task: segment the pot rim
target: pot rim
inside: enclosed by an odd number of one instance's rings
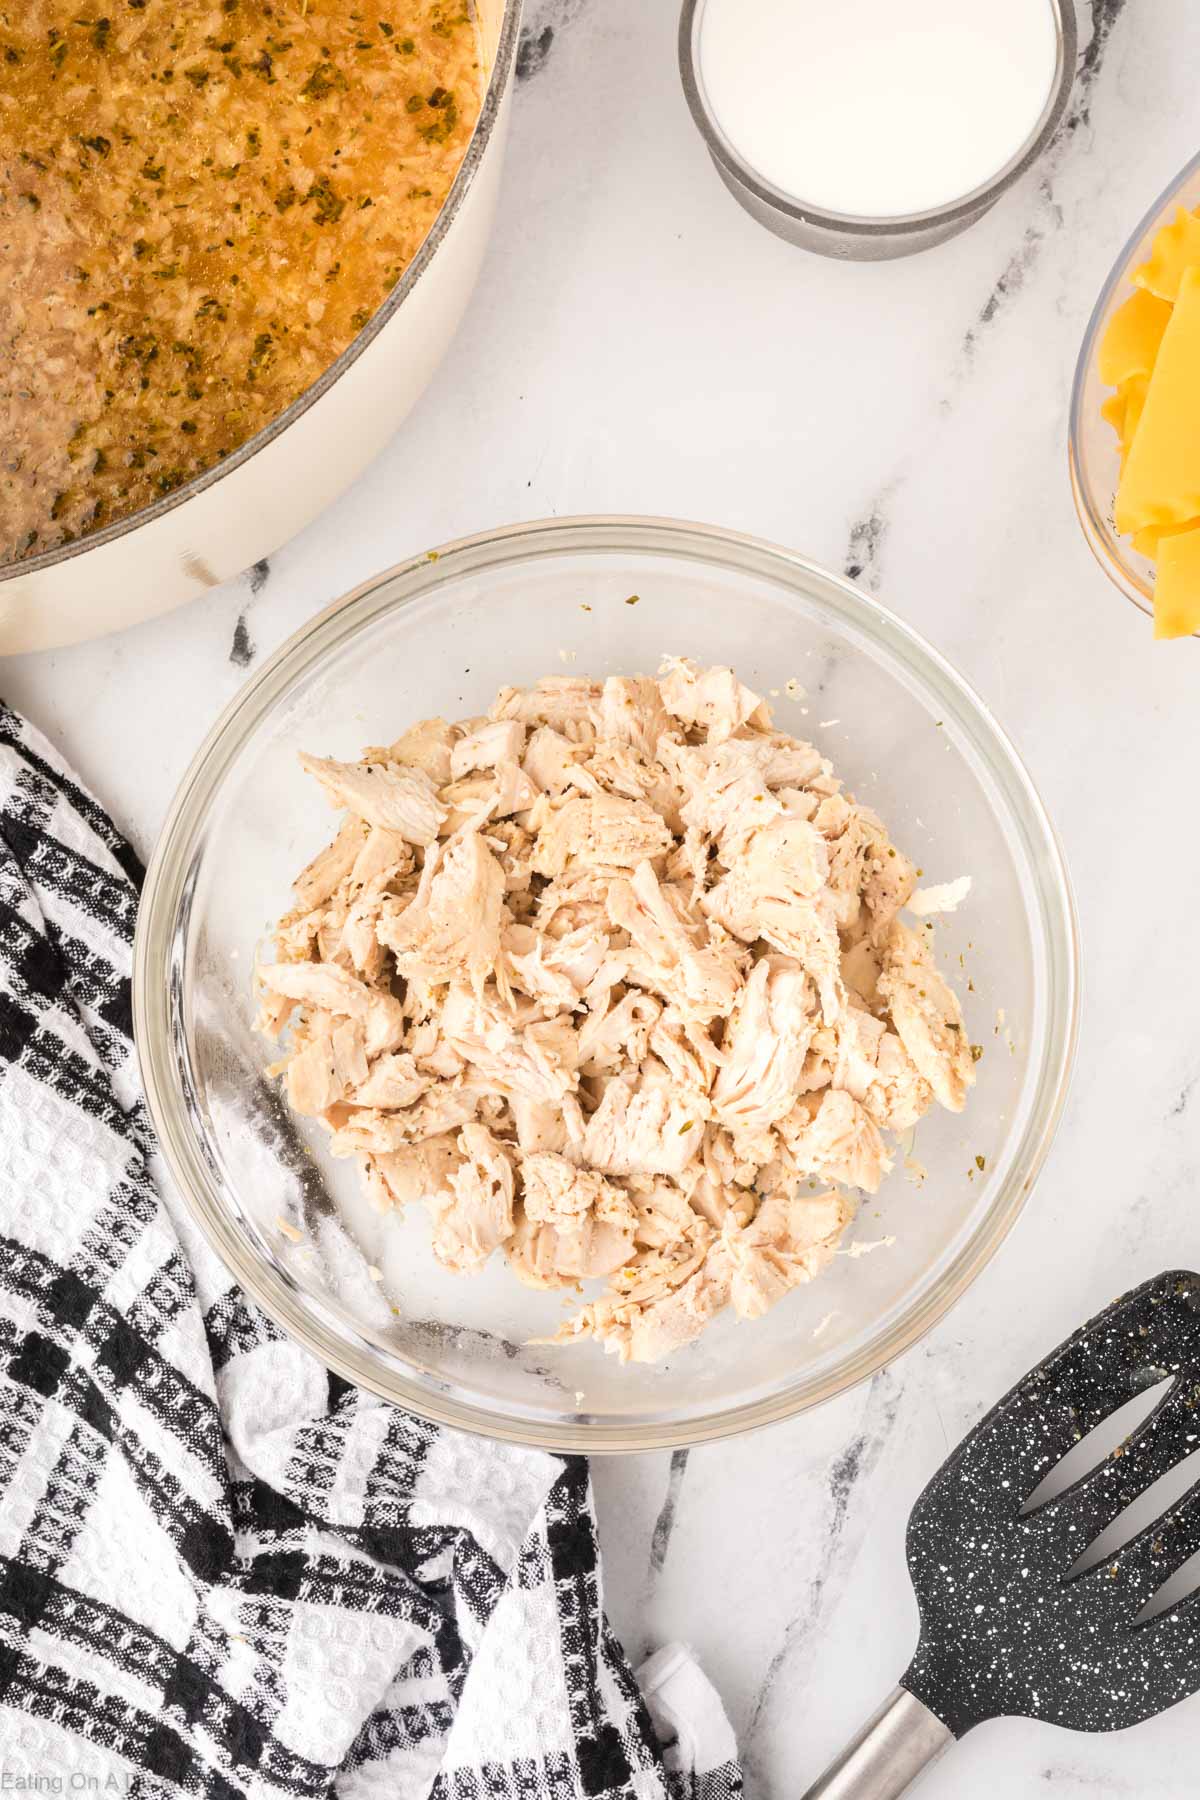
[[[431,228],[394,288],[366,324],[324,372],[288,406],[225,458],[197,474],[175,491],[101,529],[33,557],[21,558],[0,569],[0,584],[35,575],[107,545],[167,515],[241,467],[282,434],[336,383],[390,322],[431,263],[470,190],[490,142],[504,100],[511,84],[519,35],[522,0],[505,0],[493,64],[478,120],[459,169]]]

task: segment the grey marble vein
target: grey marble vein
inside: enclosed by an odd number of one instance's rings
[[[250,635],[247,622],[247,610],[243,610],[236,620],[233,638],[229,654],[229,662],[240,669],[248,668],[256,654],[256,645]],[[253,564],[246,574],[250,595],[252,600],[262,592],[270,577],[271,569],[269,559],[263,558]]]
[[[768,1664],[753,1703],[743,1739],[747,1767],[753,1769],[757,1731],[773,1698],[782,1671],[796,1660],[821,1629],[824,1602],[835,1575],[840,1574],[846,1557],[844,1542],[855,1494],[873,1473],[895,1426],[902,1393],[890,1371],[884,1368],[871,1379],[859,1430],[832,1466],[829,1481],[829,1510],[824,1527],[822,1555],[803,1602],[785,1629],[783,1637]]]
[[[526,7],[515,63],[517,81],[526,81],[538,75],[545,66],[555,45],[557,34],[572,23],[584,9],[588,0],[541,0],[541,4]]]
[[[1065,129],[1069,132],[1090,121],[1090,105],[1095,82],[1103,64],[1113,30],[1125,9],[1126,0],[1091,0],[1092,31],[1090,39],[1080,57],[1072,105]]]
[[[1182,1088],[1170,1110],[1170,1117],[1180,1117],[1186,1112],[1196,1089],[1198,1077],[1193,1076]]]
[[[976,318],[966,331],[963,343],[964,359],[969,362],[977,349],[981,336],[1025,287],[1047,243],[1063,225],[1063,211],[1055,200],[1049,178],[1045,177],[1039,184],[1037,212],[1025,229],[1020,242],[994,283]]]
[[[671,1452],[667,1491],[653,1529],[648,1561],[648,1577],[651,1587],[664,1567],[676,1518],[678,1503],[690,1452],[684,1447]]]
[[[866,515],[852,523],[844,565],[846,576],[865,585],[872,591],[877,591],[880,584],[882,553],[888,529],[888,518],[885,510],[888,494],[881,494]]]
[[[255,646],[249,635],[245,612],[237,617],[229,657],[230,663],[243,670],[249,666],[255,654]]]
[[[978,314],[964,335],[963,358],[969,364],[983,334],[1026,286],[1048,242],[1063,228],[1064,215],[1054,196],[1053,177],[1070,150],[1074,133],[1090,123],[1093,94],[1115,27],[1124,10],[1126,0],[1091,0],[1092,32],[1079,60],[1071,104],[1063,127],[1043,158],[1036,210],[1017,247],[994,282]]]

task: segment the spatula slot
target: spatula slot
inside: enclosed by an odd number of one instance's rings
[[[1197,1482],[1200,1472],[1200,1451],[1192,1453],[1162,1475],[1125,1507],[1082,1553],[1070,1572],[1070,1578],[1083,1574],[1100,1563],[1112,1559],[1146,1528],[1172,1509]]]
[[[1148,1600],[1135,1619],[1135,1625],[1143,1625],[1193,1596],[1200,1587],[1200,1550],[1187,1559]]]
[[[1128,1440],[1151,1415],[1173,1386],[1174,1377],[1167,1375],[1140,1391],[1124,1402],[1076,1442],[1044,1476],[1021,1507],[1021,1516],[1027,1516],[1058,1497],[1106,1461]]]

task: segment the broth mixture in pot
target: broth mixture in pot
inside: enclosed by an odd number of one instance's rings
[[[227,456],[310,387],[365,325],[411,261],[446,198],[479,114],[483,88],[480,40],[471,0],[63,0],[0,0],[0,564],[43,552],[145,507]]]

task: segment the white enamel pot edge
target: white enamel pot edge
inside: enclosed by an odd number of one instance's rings
[[[139,623],[192,599],[278,549],[351,484],[394,434],[435,372],[466,310],[485,252],[498,197],[522,0],[494,0],[480,9],[492,70],[481,119],[458,176],[426,242],[389,301],[313,389],[224,463],[145,512],[69,547],[0,572],[0,655],[59,648]]]

